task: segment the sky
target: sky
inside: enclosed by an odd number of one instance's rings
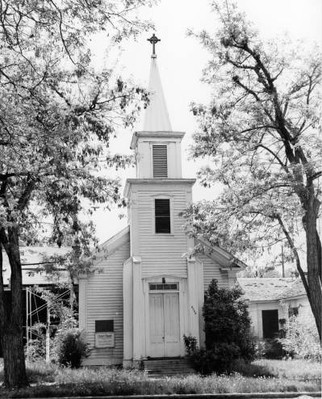
[[[216,28],[215,14],[211,12],[208,0],[161,0],[157,6],[145,9],[139,14],[144,18],[150,19],[155,25],[155,34],[162,40],[156,45],[157,60],[164,92],[173,130],[187,132],[182,144],[183,156],[183,177],[195,178],[197,170],[201,166],[207,164],[208,160],[193,162],[189,157],[188,147],[192,142],[192,135],[197,129],[196,122],[189,110],[189,103],[194,102],[202,102],[207,103],[211,94],[208,86],[201,82],[202,69],[206,66],[209,55],[194,38],[187,37],[187,30],[191,29],[197,32],[204,30],[215,32]],[[281,36],[287,34],[294,39],[303,39],[307,41],[322,43],[322,0],[237,0],[239,8],[246,12],[248,19],[252,21],[263,39]],[[119,59],[117,67],[122,76],[130,78],[137,83],[147,86],[149,75],[151,50],[151,44],[146,40],[153,34],[153,30],[150,34],[145,33],[136,39],[123,43],[118,51]],[[120,211],[114,208],[110,212],[99,209],[93,215],[99,241],[103,242],[127,225],[127,217],[119,218],[120,214],[126,215],[126,210]],[[111,144],[111,150],[115,152],[130,153],[130,143],[133,131],[120,131],[117,138]],[[216,195],[216,188],[210,189],[201,188],[196,182],[193,192],[193,200],[210,199]],[[124,185],[126,177],[134,177],[136,171],[132,168],[119,174]],[[142,129],[143,113],[142,119],[137,122],[134,131]],[[97,47],[104,53],[104,43],[96,43]]]

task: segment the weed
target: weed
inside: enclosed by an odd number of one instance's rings
[[[225,393],[279,392],[310,392],[319,391],[321,386],[320,363],[309,362],[302,360],[292,360],[282,361],[265,359],[256,361],[251,364],[247,364],[240,362],[234,368],[239,371],[228,375],[212,375],[205,377],[195,374],[183,378],[175,377],[153,380],[149,379],[147,374],[138,370],[122,370],[110,367],[90,368],[72,369],[42,362],[28,364],[28,376],[35,385],[27,389],[16,391],[10,391],[0,388],[0,398],[7,398],[14,397],[18,398],[39,397],[85,396],[122,395],[153,395]]]

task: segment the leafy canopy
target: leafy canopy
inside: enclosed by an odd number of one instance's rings
[[[317,46],[308,51],[299,43],[292,44],[287,38],[262,42],[256,30],[234,3],[216,1],[211,4],[220,18],[220,27],[213,37],[205,31],[194,35],[209,51],[211,58],[203,73],[203,81],[211,86],[213,93],[211,102],[207,105],[193,103],[192,111],[199,123],[199,131],[194,135],[193,158],[208,157],[211,163],[200,171],[198,176],[202,185],[219,187],[217,198],[212,201],[202,201],[192,207],[186,215],[191,217],[192,223],[189,227],[196,234],[206,235],[209,241],[226,248],[245,259],[251,254],[256,258],[265,248],[269,248],[286,237],[288,247],[299,249],[299,237],[303,231],[302,220],[308,208],[307,201],[312,189],[316,215],[318,217],[320,189],[316,181],[321,174],[321,137],[319,133],[321,90],[321,59]]]
[[[1,2],[0,57],[0,218],[1,242],[8,243],[8,228],[19,225],[19,233],[29,245],[38,240],[40,231],[45,231],[48,220],[52,223],[52,238],[59,246],[67,234],[76,233],[79,243],[89,242],[93,227],[90,223],[80,222],[78,215],[84,210],[83,197],[93,204],[118,202],[122,205],[119,191],[120,183],[109,171],[110,167],[123,167],[131,163],[131,157],[112,155],[107,151],[110,139],[122,128],[132,126],[141,108],[147,106],[148,98],[144,89],[126,82],[112,71],[115,61],[110,57],[110,64],[101,69],[95,67],[91,50],[91,42],[104,32],[110,46],[117,45],[120,41],[149,27],[148,23],[139,21],[133,12],[140,6],[151,5],[150,1],[72,1],[5,1]]]

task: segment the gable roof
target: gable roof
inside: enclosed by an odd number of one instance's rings
[[[96,263],[104,259],[116,250],[122,245],[126,243],[126,242],[130,240],[130,226],[128,225],[123,229],[107,240],[101,244],[92,256],[92,260]]]
[[[301,280],[298,277],[297,279],[291,278],[237,278],[238,282],[244,292],[244,297],[250,301],[254,302],[263,301],[276,301],[284,299],[289,299],[294,297],[306,295],[304,287]]]
[[[204,254],[209,257],[213,259],[219,263],[225,265],[224,267],[231,268],[237,268],[241,270],[248,266],[230,253],[224,249],[218,246],[210,244],[209,242],[203,239],[199,238],[195,240],[195,245],[201,244],[204,250]]]
[[[281,294],[279,299],[288,299],[300,296],[306,296],[306,292],[303,284],[301,278],[298,278],[294,281],[293,281],[291,285],[284,290]]]
[[[62,256],[71,250],[69,247],[50,247],[46,246],[42,247],[31,246],[29,247],[20,247],[20,254],[22,266],[22,275],[23,285],[27,286],[34,285],[46,285],[61,282],[66,282],[68,279],[68,272],[63,267],[60,274],[57,278],[47,274],[44,270],[40,270],[45,258],[52,256]],[[10,286],[10,281],[11,271],[8,257],[3,250],[3,262],[2,269],[4,285]]]

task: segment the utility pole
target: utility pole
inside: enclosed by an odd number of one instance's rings
[[[49,302],[47,299],[47,317],[46,334],[46,363],[50,363],[50,309]]]
[[[285,277],[285,273],[284,260],[284,254],[283,245],[282,243],[281,250],[281,259],[282,271],[282,275],[283,279]]]

